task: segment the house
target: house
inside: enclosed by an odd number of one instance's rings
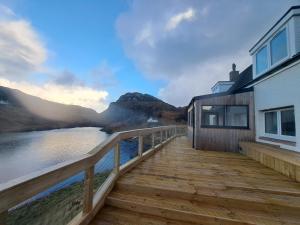
[[[193,142],[193,146],[198,149],[239,151],[239,141],[255,141],[265,143],[278,145],[282,148],[296,151],[300,151],[300,98],[300,64],[300,6],[293,6],[264,34],[250,50],[250,54],[252,57],[252,65],[239,74],[234,64],[231,72],[229,81],[225,82],[217,82],[212,89],[212,94],[193,97],[188,107],[188,133],[189,139]]]

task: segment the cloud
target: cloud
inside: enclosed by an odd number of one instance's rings
[[[195,10],[192,8],[190,8],[185,11],[177,14],[171,17],[167,23],[166,26],[166,30],[169,31],[175,29],[181,22],[186,21],[191,21],[195,16]]]
[[[64,71],[54,76],[54,80],[53,81],[54,83],[59,85],[74,86],[85,86],[84,82],[78,78],[75,74],[67,70]]]
[[[239,60],[239,64],[240,68],[246,68],[249,64],[247,57],[248,52],[236,53],[235,57],[231,58],[224,57],[216,58],[213,63],[213,67],[211,62],[204,63],[196,67],[191,68],[191,70],[187,70],[185,73],[180,76],[176,77],[168,82],[167,85],[159,90],[158,96],[163,99],[174,104],[181,106],[187,105],[190,101],[195,95],[201,95],[211,93],[211,88],[216,82],[216,81],[229,79],[229,72],[231,69],[232,62]],[[207,75],[203,78],[203,74]]]
[[[166,80],[166,86],[160,90],[159,96],[172,104],[188,104],[192,96],[208,93],[212,85],[219,80],[227,80],[231,65],[234,61],[240,71],[252,62],[248,52],[251,47],[278,18],[287,10],[290,5],[300,3],[298,0],[293,1],[279,0],[275,1],[271,0],[262,1],[258,0],[220,0],[216,1],[206,0],[169,0],[159,1],[152,5],[146,0],[131,0],[128,10],[119,16],[116,23],[116,30],[128,57],[132,59],[136,67],[149,79]]]
[[[83,86],[75,85],[71,86],[61,85],[53,83],[46,83],[41,85],[37,85],[24,81],[11,81],[4,78],[0,78],[0,85],[11,88],[20,90],[28,94],[40,97],[40,98],[65,104],[78,105],[85,107],[91,108],[99,112],[103,111],[107,108],[107,104],[106,99],[109,94],[105,91],[99,91],[92,88]]]
[[[5,6],[0,4],[0,85],[19,90],[31,95],[37,96],[44,99],[65,104],[79,105],[84,107],[88,107],[100,112],[107,108],[107,100],[108,92],[95,87],[82,80],[75,74],[69,70],[59,71],[55,68],[49,68],[45,66],[48,58],[48,49],[38,33],[28,21],[18,17],[12,10]],[[102,64],[93,75],[87,73],[87,77],[91,78],[93,84],[99,81],[95,80],[101,77],[104,79],[109,76],[112,81],[114,73],[107,64]],[[38,80],[36,76],[43,76],[47,78],[41,83],[34,82]],[[29,74],[31,79],[29,83]]]
[[[15,13],[9,8],[4,5],[0,4],[0,18],[4,19],[12,17],[16,17]]]
[[[33,72],[38,72],[43,70],[43,64],[47,58],[47,51],[41,39],[37,33],[28,21],[21,19],[17,19],[13,11],[6,7],[0,4],[0,53],[0,76],[8,78],[19,79],[24,79],[28,75]]]
[[[118,82],[116,78],[116,73],[119,69],[110,65],[109,64],[106,60],[103,60],[100,64],[99,66],[92,70],[90,74],[92,82],[94,87],[99,88],[106,88],[110,87],[115,86],[119,83]]]

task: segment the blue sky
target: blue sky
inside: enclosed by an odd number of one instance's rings
[[[129,91],[134,91],[145,92],[156,96],[162,82],[147,79],[136,69],[132,62],[125,56],[121,43],[116,34],[115,25],[116,18],[124,11],[128,10],[128,5],[126,1],[113,0],[109,1],[74,1],[68,0],[64,1],[54,0],[49,1],[31,0],[12,3],[12,7],[17,15],[26,19],[31,22],[32,26],[40,33],[47,43],[47,48],[53,52],[46,63],[51,67],[58,68],[62,70],[69,70],[82,79],[88,79],[85,75],[93,68],[97,68],[103,61],[116,70],[116,76],[118,81],[117,85],[109,88],[110,95],[108,100],[115,100],[123,93]]]
[[[193,96],[208,93],[215,82],[228,79],[228,74],[234,61],[240,71],[252,63],[248,51],[259,37],[292,5],[299,4],[299,0],[263,0],[167,0],[161,1],[139,0],[60,0],[0,0],[0,71],[0,85],[11,87],[42,98],[67,104],[75,104],[92,108],[100,112],[106,108],[111,101],[115,101],[122,94],[134,91],[151,94],[177,106],[187,105]]]

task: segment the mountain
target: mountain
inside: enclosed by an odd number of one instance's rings
[[[49,101],[33,96],[26,94],[21,91],[0,86],[0,132],[32,131],[33,130],[44,130],[58,128],[89,126],[101,126],[99,114],[95,110],[73,105],[66,105]]]
[[[118,130],[130,129],[143,127],[163,125],[185,123],[186,119],[186,107],[175,107],[159,99],[147,94],[136,93],[127,93],[121,96],[116,102],[112,102],[106,110],[100,114],[102,123],[105,131],[110,132]]]
[[[100,127],[107,132],[111,132],[129,129],[178,123],[184,123],[186,120],[186,107],[178,108],[164,102],[159,99],[147,94],[135,93],[128,93],[121,96],[116,102],[112,102],[104,112],[98,113],[91,109],[79,106],[62,104],[49,101],[30,95],[26,94],[21,91],[0,86],[0,133],[7,132],[42,130],[61,128],[78,127],[89,126]]]

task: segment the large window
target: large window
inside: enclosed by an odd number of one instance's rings
[[[265,134],[275,138],[282,138],[290,136],[290,137],[294,137],[296,134],[295,126],[295,122],[294,107],[287,107],[289,108],[284,108],[272,110],[273,111],[268,111],[264,113],[265,117]]]
[[[235,127],[248,127],[248,107],[244,106],[227,106],[226,109],[226,115],[225,124],[226,126]]]
[[[213,105],[209,106],[202,106],[202,110],[201,123],[202,127],[228,128],[248,128],[249,124],[248,119],[248,106],[241,106],[221,105]]]
[[[202,125],[207,126],[224,126],[224,106],[202,106]]]
[[[256,55],[256,74],[259,74],[265,71],[268,67],[268,57],[267,46],[263,47]]]
[[[273,38],[270,43],[271,49],[271,61],[272,65],[278,62],[284,58],[287,57],[288,53],[287,46],[287,36],[286,29],[284,29]]]
[[[276,34],[276,35],[267,41],[266,42],[257,52],[254,59],[255,63],[255,72],[258,76],[262,74],[285,59],[288,58],[288,31],[286,27],[282,29]]]

